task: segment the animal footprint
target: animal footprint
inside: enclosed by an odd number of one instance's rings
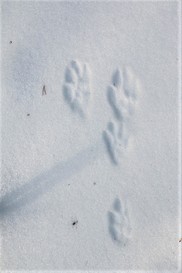
[[[125,129],[125,128],[122,123],[120,124],[113,122],[109,122],[107,126],[107,129],[103,132],[103,136],[105,141],[108,152],[112,160],[115,164],[119,164],[119,160],[127,145],[128,138],[127,133],[127,132]]]
[[[117,69],[115,73],[113,75],[112,83],[108,88],[108,101],[112,109],[117,120],[121,121],[126,120],[128,120],[131,115],[133,114],[134,110],[134,106],[137,98],[137,94],[140,88],[140,83],[138,79],[134,75],[131,69],[127,68],[125,68],[122,73],[121,69]]]
[[[91,94],[90,89],[90,72],[88,66],[77,61],[72,61],[68,67],[67,67],[65,75],[65,83],[63,87],[63,90],[65,99],[70,106],[72,110],[79,113],[79,115],[83,117],[87,115],[88,107]]]
[[[128,241],[131,237],[132,230],[130,224],[128,213],[126,206],[125,207],[117,197],[114,201],[113,206],[113,211],[109,211],[108,213],[109,231],[110,235],[114,242],[115,242],[121,246],[125,246]]]
[[[130,117],[134,112],[134,108],[140,87],[140,83],[138,79],[134,75],[130,68],[126,68],[122,71],[118,68],[114,74],[113,73],[112,84],[108,88],[107,97],[110,105],[113,111],[115,119],[116,119],[116,123],[112,122],[108,122],[107,129],[103,133],[104,138],[107,148],[110,157],[115,164],[118,164],[122,154],[126,148],[128,144],[129,137]]]

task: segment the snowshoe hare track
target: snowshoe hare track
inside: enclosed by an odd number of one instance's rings
[[[65,83],[63,87],[63,90],[65,99],[71,108],[74,112],[78,112],[81,117],[85,117],[88,113],[88,108],[91,95],[90,86],[90,70],[87,64],[83,64],[77,61],[72,61],[68,67],[67,67],[65,75]]]
[[[118,164],[122,155],[122,154],[127,147],[129,138],[129,131],[130,119],[134,111],[135,106],[137,99],[137,95],[140,90],[140,82],[138,78],[136,78],[134,74],[130,68],[126,68],[122,71],[118,68],[113,75],[112,84],[108,88],[107,96],[108,102],[111,107],[116,122],[112,121],[108,123],[107,128],[103,133],[104,138],[107,148],[110,157],[113,163]]]
[[[125,246],[131,237],[132,233],[132,229],[130,224],[127,206],[122,203],[121,202],[117,197],[114,201],[113,206],[113,210],[108,212],[108,216],[109,232],[111,237],[114,242],[121,246]]]
[[[113,163],[118,164],[119,159],[124,151],[126,147],[127,143],[127,135],[123,135],[127,133],[128,132],[124,132],[125,127],[124,129],[122,125],[123,124],[119,124],[116,122],[112,121],[107,124],[107,129],[103,132],[103,136],[107,147],[108,152]]]
[[[124,121],[130,118],[130,117],[134,112],[134,107],[137,100],[137,95],[139,91],[140,87],[140,83],[138,79],[135,76],[131,69],[132,68],[126,68],[122,71],[118,68],[113,75],[112,82],[112,84],[108,87],[108,91],[107,95],[108,101],[113,111],[115,118],[119,121]]]

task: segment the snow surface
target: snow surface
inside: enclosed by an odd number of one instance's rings
[[[175,1],[111,2],[10,2],[2,3],[2,96],[2,135],[1,139],[2,153],[0,216],[2,245],[1,246],[1,269],[10,271],[15,270],[89,270],[140,270],[158,272],[180,272],[180,238],[179,125],[179,31],[178,10],[180,3]]]

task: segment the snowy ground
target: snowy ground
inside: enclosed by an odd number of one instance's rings
[[[0,213],[1,235],[1,269],[6,270],[74,270],[139,270],[159,272],[180,272],[180,226],[179,135],[179,46],[178,2],[169,1],[137,2],[23,2],[3,2],[2,7],[2,111],[2,159]]]

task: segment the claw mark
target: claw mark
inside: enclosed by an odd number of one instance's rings
[[[131,227],[129,219],[128,211],[126,205],[124,206],[118,198],[117,197],[114,201],[113,206],[113,210],[108,212],[109,232],[113,241],[117,243],[121,246],[125,246],[128,241],[131,237],[132,228]]]
[[[70,106],[72,110],[77,112],[83,117],[87,114],[88,106],[91,94],[90,89],[90,72],[88,66],[89,65],[79,63],[78,61],[72,61],[68,67],[67,68],[65,74],[65,83],[63,87],[63,90],[65,99]]]

